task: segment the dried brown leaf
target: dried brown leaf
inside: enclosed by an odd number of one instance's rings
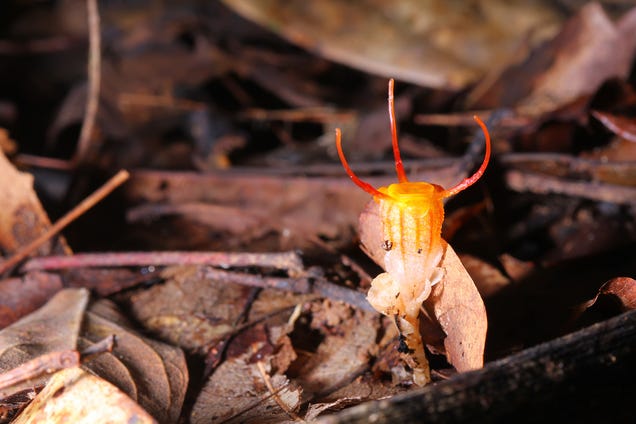
[[[632,186],[636,185],[636,143],[629,141],[623,137],[618,137],[611,140],[609,144],[599,147],[591,151],[582,153],[581,157],[593,159],[598,159],[602,166],[598,166],[591,169],[592,178],[601,182],[619,185],[623,185]]]
[[[407,374],[401,384],[394,384],[390,382],[379,381],[374,375],[364,375],[360,376],[348,384],[324,397],[320,398],[320,403],[310,403],[304,418],[309,421],[313,420],[318,416],[330,411],[340,410],[340,409],[374,400],[384,399],[407,391],[411,380],[411,376]]]
[[[505,253],[499,256],[499,260],[501,263],[507,275],[514,280],[518,281],[524,278],[530,274],[535,268],[535,263],[528,261],[523,261],[509,254]]]
[[[319,332],[321,341],[314,352],[306,352],[298,353],[301,357],[294,370],[295,381],[300,383],[308,396],[320,394],[324,396],[354,381],[360,374],[368,369],[370,359],[377,351],[378,318],[375,313],[359,310],[354,310],[346,304],[326,300],[313,304],[310,328]],[[364,389],[362,393],[350,394],[351,398],[357,396],[366,398],[369,394]]]
[[[623,138],[632,142],[636,142],[636,118],[630,118],[616,115],[600,111],[592,111],[592,115],[596,117],[601,123],[611,131]]]
[[[625,33],[622,28],[628,26],[629,21],[623,21],[618,25],[613,23],[598,3],[588,3],[573,17],[567,21],[556,37],[536,50],[523,62],[507,69],[477,103],[478,107],[516,107],[521,114],[535,116],[553,111],[583,96],[593,94],[605,80],[613,77],[626,78],[634,56],[633,37]]]
[[[0,127],[0,150],[7,154],[14,154],[17,150],[17,144],[10,138],[9,133],[6,129]]]
[[[445,252],[440,265],[445,271],[444,277],[433,289],[430,296],[424,303],[425,309],[429,312],[428,320],[424,319],[421,324],[424,329],[422,336],[425,342],[437,351],[445,352],[448,360],[459,372],[482,367],[487,327],[487,318],[484,304],[473,281],[453,249],[446,243]],[[381,223],[378,213],[377,203],[370,201],[360,216],[360,238],[369,256],[382,267],[385,253],[382,247],[383,239]],[[446,335],[441,346],[436,327],[440,327]]]
[[[112,302],[106,300],[102,300],[90,306],[86,314],[81,340],[82,347],[88,346],[113,333],[116,337],[116,345],[112,353],[103,354],[86,364],[93,372],[114,384],[139,403],[147,411],[161,422],[176,422],[182,407],[188,382],[188,373],[183,352],[178,348],[138,335]]]
[[[80,368],[70,368],[55,374],[35,399],[13,422],[21,424],[34,423],[57,423],[61,422],[86,423],[110,422],[115,423],[157,423],[142,407],[110,383]]]
[[[588,308],[595,304],[600,296],[610,296],[616,299],[619,303],[623,311],[626,311],[636,309],[636,280],[628,277],[618,277],[604,283],[599,290],[598,294],[591,301],[587,302],[585,306]]]
[[[502,274],[500,270],[490,264],[475,256],[467,254],[460,254],[459,257],[465,268],[473,280],[476,287],[483,298],[489,297],[510,284],[510,279]]]
[[[264,1],[225,0],[225,4],[236,11],[285,37],[289,40],[330,59],[373,73],[432,87],[457,89],[474,80],[484,71],[509,60],[522,41],[537,42],[555,33],[560,19],[559,14],[544,3],[520,0],[511,3],[502,1],[481,2],[473,8],[467,9],[460,3],[452,3],[435,0],[402,1],[399,6],[378,0],[368,0],[352,3],[333,0],[316,2],[270,0]],[[527,38],[532,30],[532,39]]]
[[[0,329],[5,327],[16,321],[20,318],[32,312],[46,303],[52,296],[63,288],[61,278],[55,274],[40,272],[30,272],[20,278],[12,278],[4,280],[0,280]]]
[[[161,274],[167,280],[165,284],[154,286],[146,290],[135,293],[130,299],[132,314],[143,326],[158,335],[163,339],[189,350],[203,352],[211,344],[232,333],[236,323],[243,311],[250,289],[245,286],[221,284],[205,279],[197,267],[170,267]]]
[[[107,336],[115,335],[117,340],[114,352],[100,355],[86,365],[99,375],[117,385],[162,422],[175,422],[180,413],[188,380],[187,369],[184,356],[180,349],[136,335],[113,304],[105,300],[96,303],[86,312],[89,293],[86,289],[67,289],[60,292],[44,306],[0,332],[0,371],[14,368],[24,362],[49,352],[76,349],[79,341],[80,348],[85,348]],[[47,376],[33,381],[13,386],[3,395],[46,382]]]
[[[300,407],[302,389],[290,383],[288,379],[283,373],[285,369],[274,370],[272,363],[286,363],[286,360],[276,360],[277,355],[288,355],[289,351],[285,346],[292,346],[289,338],[283,333],[277,340],[273,340],[274,333],[282,333],[274,328],[267,329],[265,325],[257,325],[238,335],[227,350],[241,350],[219,365],[204,386],[192,409],[190,419],[191,423],[276,423],[291,419],[289,411],[293,413]],[[273,394],[268,388],[265,379],[269,379],[274,390]],[[287,411],[283,410],[279,403],[282,403]]]
[[[487,319],[485,307],[476,286],[459,258],[450,245],[446,244],[446,250],[441,265],[447,272],[441,282],[434,286],[430,297],[424,302],[426,310],[430,308],[434,311],[434,316],[447,336],[444,340],[444,345],[448,361],[460,372],[466,371],[483,367],[487,327]]]
[[[38,237],[50,227],[51,223],[38,198],[33,188],[33,178],[30,174],[19,172],[7,159],[0,150],[0,199],[2,199],[2,208],[0,208],[0,249],[6,253],[11,254]],[[46,243],[36,251],[40,255],[71,253],[61,236]]]
[[[6,371],[36,357],[50,352],[76,349],[78,336],[89,295],[88,291],[84,289],[66,289],[56,294],[51,300],[38,310],[26,316],[0,332],[0,372]],[[45,381],[46,377],[36,381],[16,385],[2,393],[3,397]]]

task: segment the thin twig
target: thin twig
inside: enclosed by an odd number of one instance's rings
[[[83,363],[92,359],[96,355],[108,352],[112,352],[114,348],[116,343],[116,339],[114,334],[108,336],[93,344],[85,349],[80,353],[81,357],[81,362]]]
[[[51,238],[56,235],[72,222],[100,201],[129,178],[129,174],[126,170],[121,170],[101,187],[86,198],[75,207],[56,222],[46,231],[26,246],[25,246],[4,262],[0,264],[0,276],[18,264],[45,243]]]
[[[73,161],[76,164],[83,160],[88,150],[96,119],[99,104],[101,75],[101,53],[100,18],[97,0],[86,0],[89,32],[89,49],[88,74],[88,86],[86,108],[83,122],[76,152]]]
[[[484,120],[489,119],[494,110],[480,110],[478,111],[470,111],[447,114],[420,114],[414,116],[414,122],[420,125],[434,125],[451,127],[460,126],[474,126],[474,121],[473,116],[478,115]],[[511,114],[501,118],[497,125],[500,127],[506,127],[515,128],[524,127],[533,124],[533,119],[522,116],[516,116]]]
[[[207,265],[221,267],[246,267],[250,266],[269,267],[285,270],[291,273],[300,273],[303,269],[302,260],[296,251],[274,253],[222,252],[191,252],[169,251],[159,251],[157,252],[116,252],[77,254],[70,256],[49,256],[32,258],[22,267],[22,271],[47,270],[93,267],[159,266],[178,265]]]
[[[24,363],[19,366],[4,373],[0,374],[0,390],[24,381],[30,380],[44,374],[50,374],[63,369],[80,365],[80,354],[75,350],[67,350],[48,353],[37,357]]]
[[[266,277],[259,275],[237,272],[225,271],[207,267],[203,272],[203,277],[224,283],[239,284],[252,287],[271,288],[303,294],[313,293],[325,298],[346,303],[359,309],[371,312],[376,312],[368,302],[364,293],[358,292],[332,283],[320,276],[305,275],[298,277],[291,278],[275,277]]]
[[[297,293],[306,294],[310,293],[311,289],[311,283],[309,279],[305,277],[298,278],[270,277],[265,277],[257,274],[253,274],[238,272],[225,271],[209,267],[206,267],[203,273],[203,277],[209,279],[224,283],[229,283],[238,284],[250,287],[271,288]]]
[[[265,120],[279,120],[287,122],[317,122],[321,123],[330,122],[339,123],[351,121],[355,118],[355,113],[351,111],[337,111],[330,108],[322,107],[309,107],[305,108],[301,108],[282,110],[273,110],[254,108],[247,109],[239,115],[239,119]]]
[[[600,169],[610,168],[615,170],[632,174],[635,167],[634,161],[622,161],[618,160],[610,161],[600,159],[585,158],[577,157],[565,154],[553,153],[506,153],[498,156],[498,161],[507,167],[523,167],[535,169],[545,168],[546,164],[558,168],[561,174],[565,170],[576,173],[580,173],[584,172],[590,174],[596,172]]]
[[[196,111],[205,109],[205,103],[194,101],[187,99],[176,98],[168,95],[156,95],[132,93],[121,93],[118,98],[118,104],[122,109],[130,106],[145,107],[166,108],[178,110],[192,111]]]
[[[579,197],[604,202],[620,204],[636,204],[636,188],[629,186],[618,185],[593,181],[576,181],[528,171],[509,170],[505,174],[505,182],[511,189],[520,192],[529,192],[537,194],[558,194]]]
[[[74,44],[71,38],[66,36],[59,36],[34,40],[28,41],[16,42],[8,40],[0,40],[0,55],[25,55],[47,53],[52,53],[67,50]]]
[[[15,157],[15,163],[19,165],[43,168],[48,169],[60,170],[64,171],[68,171],[73,169],[73,165],[71,161],[60,159],[41,156],[32,155],[28,154],[20,154]]]
[[[110,335],[92,345],[81,353],[76,350],[69,350],[52,352],[41,355],[14,368],[4,373],[0,373],[0,390],[22,382],[36,378],[44,374],[51,374],[60,370],[74,367],[92,359],[95,355],[108,352],[112,352],[115,342],[114,335]]]

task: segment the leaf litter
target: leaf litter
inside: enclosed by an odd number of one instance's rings
[[[333,128],[346,125],[356,169],[375,187],[392,182],[392,164],[386,160],[390,137],[384,116],[385,77],[397,77],[396,102],[409,179],[449,186],[471,173],[477,145],[460,128],[478,107],[489,117],[497,166],[487,172],[484,183],[449,202],[443,277],[422,307],[420,329],[432,362],[433,392],[439,379],[454,385],[454,375],[633,308],[634,188],[633,111],[634,10],[587,5],[565,11],[525,3],[480,5],[481,16],[459,13],[450,7],[414,10],[408,1],[379,20],[372,1],[344,11],[336,2],[317,7],[324,17],[345,16],[353,9],[358,17],[322,25],[308,21],[302,7],[279,8],[277,13],[249,12],[241,2],[227,1],[226,5],[156,4],[152,13],[138,11],[133,4],[100,4],[104,27],[103,42],[100,108],[81,170],[71,159],[75,141],[74,127],[86,116],[84,103],[90,92],[67,73],[82,74],[85,64],[62,61],[56,54],[83,55],[85,46],[75,45],[72,37],[85,36],[85,12],[62,1],[55,11],[66,38],[48,28],[48,44],[28,44],[29,29],[41,25],[28,6],[1,32],[0,53],[19,67],[19,55],[31,55],[46,66],[27,68],[23,74],[57,88],[35,94],[43,110],[31,110],[11,96],[0,100],[0,124],[11,130],[0,134],[2,149],[31,176],[0,157],[0,245],[5,261],[53,226],[37,196],[57,215],[90,192],[89,187],[123,166],[133,169],[131,180],[109,201],[70,226],[63,237],[48,239],[36,253],[47,261],[13,269],[0,280],[0,319],[3,329],[1,368],[3,372],[54,350],[83,348],[113,333],[120,345],[86,364],[41,379],[36,387],[4,396],[0,416],[9,410],[23,422],[51,420],[55,413],[72,410],[77,418],[119,414],[145,422],[274,422],[315,419],[326,413],[412,390],[412,369],[399,358],[400,336],[392,321],[371,311],[363,296],[370,278],[380,271],[357,247],[358,237],[375,263],[384,266],[373,212],[366,211],[358,234],[358,217],[369,197],[352,186],[334,159]],[[247,262],[202,264],[186,252],[157,252],[176,249],[236,254]],[[249,255],[300,249],[301,264],[265,264]],[[60,258],[72,253],[68,246],[97,253],[81,257],[71,271]],[[47,299],[75,295],[49,319]],[[413,27],[398,24],[406,16],[430,36],[424,44]],[[233,9],[263,24],[295,45],[234,14]],[[428,21],[465,28],[451,36]],[[1,86],[24,86],[12,73],[2,80]],[[523,25],[508,25],[512,16],[529,16]],[[429,55],[409,55],[413,41]],[[87,292],[67,287],[89,287],[93,292],[89,305]],[[347,23],[347,38],[333,28]],[[349,70],[329,60],[357,67]]]

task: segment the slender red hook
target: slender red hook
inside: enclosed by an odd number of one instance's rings
[[[486,169],[489,162],[491,151],[491,142],[489,133],[487,127],[479,117],[475,115],[473,118],[481,128],[484,134],[486,145],[484,160],[478,170],[470,177],[466,178],[459,183],[455,186],[451,188],[446,190],[446,197],[454,195],[467,188],[476,182],[484,173]]]
[[[394,79],[390,79],[388,85],[388,105],[392,142],[392,146],[394,157],[396,172],[399,183],[408,182],[403,165],[398,145],[398,141],[397,132],[395,112],[394,91]]]
[[[365,182],[358,178],[350,167],[345,157],[344,153],[342,149],[341,140],[341,131],[338,127],[336,130],[336,144],[338,155],[343,166],[347,174],[353,182],[365,191],[374,196],[384,198],[389,198],[388,195],[379,191],[369,183]]]

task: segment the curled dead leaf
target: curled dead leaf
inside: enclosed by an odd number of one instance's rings
[[[35,239],[52,225],[33,188],[33,176],[29,174],[20,172],[14,167],[0,150],[0,199],[2,199],[2,208],[0,208],[0,250],[10,254],[15,252],[21,247]],[[55,237],[37,250],[38,254],[44,255],[54,253],[60,254],[71,253],[63,238]]]
[[[623,138],[632,142],[636,142],[636,119],[623,116],[620,116],[600,111],[592,111],[592,115],[598,119],[604,126],[614,133]]]
[[[636,280],[628,277],[617,277],[603,284],[594,298],[585,304],[586,309],[590,307],[596,303],[600,296],[612,296],[618,301],[622,310],[625,311],[636,309]]]

